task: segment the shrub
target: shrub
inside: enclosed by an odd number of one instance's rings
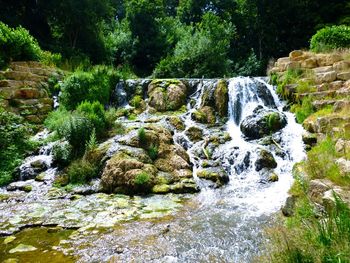
[[[88,182],[92,179],[97,177],[98,175],[98,168],[96,165],[89,162],[84,159],[73,161],[67,169],[66,173],[68,177],[70,183],[75,184],[83,184]]]
[[[4,67],[6,64],[12,60],[39,60],[41,55],[41,50],[39,46],[37,41],[31,36],[27,30],[21,27],[18,27],[15,29],[8,27],[5,23],[0,22],[0,63],[1,61],[0,67]]]
[[[144,128],[143,127],[139,129],[138,132],[138,137],[140,146],[145,146],[147,142],[146,133]]]
[[[102,133],[106,128],[106,113],[101,103],[96,101],[92,102],[84,101],[77,107],[76,111],[84,116],[91,122],[95,129],[97,133],[98,134]]]
[[[317,31],[315,35],[313,35],[310,41],[310,49],[315,52],[327,51],[340,48],[350,48],[350,26],[342,25],[338,26],[334,26],[326,27]]]
[[[157,159],[158,155],[158,148],[157,146],[152,144],[152,145],[149,146],[148,150],[148,154],[149,156],[153,161]]]
[[[86,151],[91,151],[95,150],[98,146],[98,143],[97,142],[95,129],[93,129],[93,131],[90,136],[89,141],[87,141],[86,146]]]
[[[86,101],[92,102],[97,101],[106,106],[109,102],[112,89],[115,87],[120,78],[120,73],[114,69],[110,67],[104,66],[94,66],[91,70],[86,72],[79,70],[75,72],[69,76],[63,81],[61,85],[61,89],[62,93],[60,97],[62,105],[63,105],[69,110],[74,110],[81,102]]]
[[[135,108],[139,108],[141,104],[142,98],[141,96],[137,95],[133,97],[130,102],[130,105]]]
[[[15,60],[28,60],[41,61],[46,64],[52,65],[53,64],[55,65],[60,62],[61,58],[60,54],[54,54],[46,51],[42,51],[36,39],[30,35],[29,31],[24,28],[20,26],[16,28],[9,28],[5,23],[0,22],[0,68],[5,67],[10,61]]]
[[[230,49],[230,40],[232,40],[235,35],[235,27],[230,23],[222,20],[212,12],[207,12],[203,17],[202,21],[195,26],[183,26],[180,39],[176,44],[173,53],[162,59],[156,67],[152,75],[157,78],[168,77],[216,77],[230,74],[231,68],[231,61],[228,57],[228,52]]]
[[[53,158],[54,163],[60,168],[66,167],[71,161],[72,159],[72,147],[69,143],[65,142],[67,143],[59,143],[54,145],[52,150]]]
[[[1,108],[0,109],[0,186],[4,185],[10,182],[14,179],[15,174],[15,170],[21,163],[25,156],[27,152],[33,150],[35,146],[29,140],[29,136],[32,132],[31,127],[23,122],[23,118],[15,114],[8,112]]]

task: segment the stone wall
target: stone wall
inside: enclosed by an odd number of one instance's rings
[[[6,71],[0,71],[0,105],[9,111],[16,113],[24,117],[29,123],[41,124],[49,112],[53,110],[53,100],[49,90],[49,86],[48,81],[51,76],[55,76],[59,78],[63,75],[56,69],[45,66],[38,62],[12,62]]]
[[[343,88],[349,89],[349,82],[345,83],[350,79],[350,53],[344,53],[318,54],[306,51],[296,50],[290,53],[289,57],[285,57],[278,59],[273,68],[269,70],[269,74],[275,73],[280,77],[284,76],[288,70],[298,70],[304,73],[304,78],[300,80],[307,81],[315,85],[316,91],[317,92],[331,91],[330,95]]]

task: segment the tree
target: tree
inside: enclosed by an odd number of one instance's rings
[[[126,19],[129,23],[132,36],[136,41],[135,50],[135,55],[133,58],[132,62],[137,72],[141,75],[146,75],[150,74],[155,66],[163,55],[166,47],[166,40],[161,33],[160,26],[160,19],[165,17],[165,10],[162,0],[126,0]]]

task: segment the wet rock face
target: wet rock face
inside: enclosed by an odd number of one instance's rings
[[[154,108],[159,112],[180,110],[179,109],[186,103],[186,99],[188,91],[188,89],[184,83],[178,80],[153,80],[148,87],[149,105]]]
[[[208,106],[204,106],[204,107],[192,113],[192,119],[198,122],[205,124],[215,124],[216,120],[215,113],[213,108]]]
[[[260,149],[258,152],[257,161],[256,159],[255,165],[256,171],[259,171],[263,169],[263,168],[272,169],[277,167],[277,163],[272,154],[269,152],[263,149]]]
[[[123,145],[112,156],[107,162],[102,174],[101,182],[104,191],[111,193],[125,193],[130,194],[149,193],[151,192],[161,194],[172,192],[179,193],[198,192],[197,186],[193,179],[192,168],[187,152],[180,146],[174,144],[170,131],[160,125],[150,124],[144,127],[144,137],[142,140],[136,131],[132,131],[123,137],[119,139],[119,143]],[[157,153],[151,156],[150,151],[151,147]]]
[[[192,126],[194,127],[190,127],[186,132],[187,137],[188,136],[191,141],[196,142],[197,142],[203,139],[203,133],[202,129]]]
[[[229,182],[229,177],[225,171],[221,168],[217,167],[213,167],[211,168],[203,169],[197,172],[197,175],[199,178],[209,180],[215,183],[217,187],[219,187]]]
[[[253,112],[253,114],[242,121],[240,128],[243,134],[249,139],[258,139],[271,134],[280,130],[287,125],[287,120],[284,114],[274,110],[265,110],[262,106],[258,106]]]
[[[228,104],[229,100],[228,91],[228,85],[227,81],[223,80],[219,80],[218,82],[211,84],[213,85],[205,86],[205,90],[201,98],[202,102],[200,106],[202,110],[203,109],[207,107],[209,107],[215,111],[220,118],[227,117],[228,113]]]

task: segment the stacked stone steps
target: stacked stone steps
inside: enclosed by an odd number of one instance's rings
[[[350,108],[350,98],[348,99],[344,99],[336,100],[338,99],[321,100],[317,100],[313,101],[312,105],[317,111],[322,109],[328,106],[333,106],[333,108],[335,112],[339,112],[345,109]]]
[[[53,75],[61,76],[56,70],[43,65],[38,62],[12,62],[6,71],[0,71],[0,105],[4,107],[8,110],[16,113],[22,116],[31,123],[42,123],[46,116],[53,108],[53,101],[48,90],[48,79]]]

